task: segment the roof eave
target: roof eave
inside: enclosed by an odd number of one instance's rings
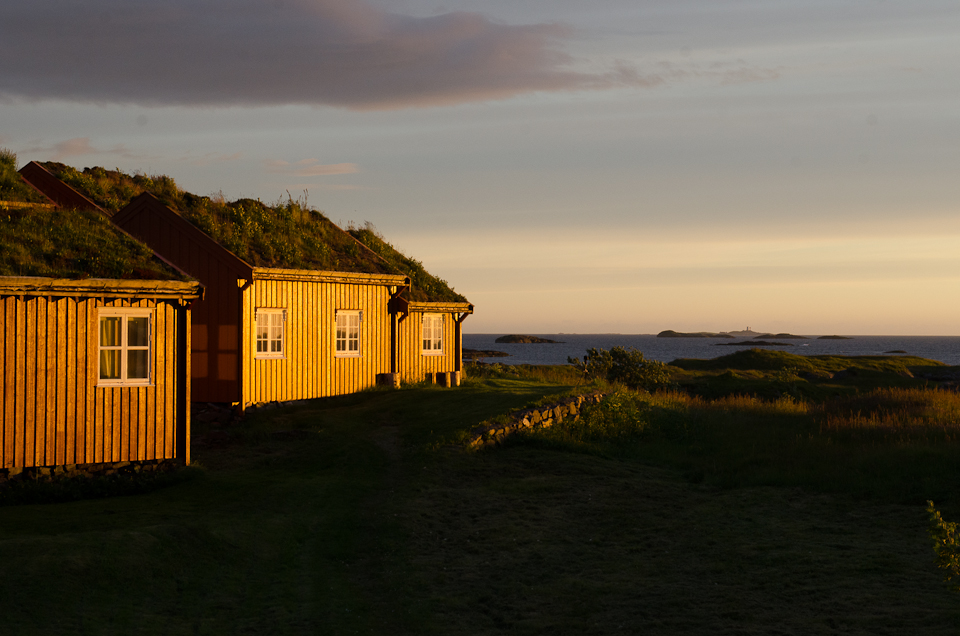
[[[195,300],[203,297],[203,287],[198,281],[171,281],[144,279],[104,279],[90,278],[77,280],[60,278],[0,276],[0,295],[5,296],[19,295],[42,296],[71,296],[124,298],[145,297],[159,299]]]
[[[391,286],[401,286],[410,284],[409,277],[401,275],[361,273],[349,272],[253,267],[253,281],[264,280],[341,283],[354,284],[369,284]]]
[[[425,313],[436,312],[444,313],[448,312],[453,313],[461,313],[472,314],[474,310],[473,304],[466,302],[425,302],[419,301],[409,303],[409,311],[414,312],[421,312]]]

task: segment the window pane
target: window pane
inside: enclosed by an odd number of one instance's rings
[[[263,353],[268,351],[269,317],[269,315],[259,310],[256,315],[256,351],[259,353]]]
[[[100,350],[100,379],[120,379],[121,355],[121,350]]]
[[[140,317],[128,317],[127,322],[128,335],[127,346],[148,346],[149,340],[149,318],[145,316]]]
[[[111,317],[102,317],[100,320],[100,346],[120,346],[120,329],[121,317],[117,316]]]
[[[135,350],[133,351],[128,351],[127,379],[149,379],[149,367],[148,350]]]

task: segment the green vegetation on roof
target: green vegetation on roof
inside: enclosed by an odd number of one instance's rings
[[[6,148],[0,148],[0,201],[43,203],[47,201],[42,196],[21,178],[17,171],[17,155]]]
[[[167,176],[138,174],[128,175],[118,170],[108,170],[101,167],[85,168],[82,172],[65,163],[51,162],[38,162],[55,176],[87,197],[111,215],[125,206],[133,198],[144,192],[149,192],[168,205],[175,207],[182,194],[173,179]]]
[[[175,280],[189,280],[184,275],[160,261],[148,248],[121,232],[99,212],[56,209],[39,206],[0,212],[0,276],[39,276],[76,279],[89,278]]]
[[[101,167],[85,168],[82,172],[58,162],[47,162],[42,165],[63,181],[89,198],[110,214],[119,211],[132,199],[144,192],[150,193],[237,256],[253,266],[367,273],[395,273],[387,264],[366,250],[319,211],[308,206],[305,195],[301,200],[288,197],[271,205],[250,198],[227,202],[223,196],[200,196],[181,190],[171,177],[160,175],[128,175],[118,170],[107,170]]]
[[[435,277],[425,270],[421,262],[417,260],[404,255],[391,245],[376,229],[369,221],[363,228],[349,227],[348,232],[355,238],[381,257],[394,268],[411,278],[412,288],[410,295],[411,301],[457,302],[467,302],[466,298],[455,291],[445,280]]]
[[[228,202],[221,196],[200,196],[181,190],[171,177],[160,175],[129,175],[117,170],[108,170],[100,167],[86,168],[82,171],[58,162],[43,162],[43,166],[57,177],[89,198],[110,214],[116,213],[140,193],[149,192],[236,255],[253,266],[405,275],[411,278],[413,288],[409,296],[411,301],[466,302],[465,298],[453,290],[447,282],[428,273],[420,262],[402,254],[386,241],[371,224],[345,232],[319,211],[307,205],[307,196],[295,199],[289,195],[273,204],[247,199]]]

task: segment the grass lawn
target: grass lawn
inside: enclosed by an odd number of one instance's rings
[[[0,634],[610,634],[956,634],[960,625],[960,596],[949,591],[935,568],[923,505],[915,491],[865,492],[857,488],[830,489],[801,475],[798,484],[765,485],[763,452],[747,453],[731,480],[725,452],[712,457],[700,441],[674,443],[673,451],[618,453],[555,436],[530,437],[497,449],[466,453],[447,443],[478,422],[571,387],[520,379],[487,379],[455,389],[424,387],[366,393],[259,412],[237,428],[211,431],[196,427],[194,459],[204,467],[186,480],[150,494],[57,504],[0,507]],[[957,519],[957,501],[941,500],[946,518]],[[762,427],[761,412],[747,422]]]

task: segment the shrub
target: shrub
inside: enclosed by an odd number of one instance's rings
[[[934,550],[936,554],[936,563],[938,568],[946,571],[944,580],[949,583],[955,578],[960,578],[960,538],[958,534],[957,523],[945,521],[938,510],[934,506],[933,502],[928,500],[927,511],[929,515],[929,533],[934,542]],[[960,583],[951,583],[950,587],[955,590],[960,591]]]
[[[651,391],[669,386],[672,382],[667,367],[663,362],[644,359],[642,352],[633,348],[615,347],[609,350],[590,348],[583,359],[569,357],[568,362],[576,367],[582,374],[584,379],[603,379],[613,383],[618,383],[633,388]]]

